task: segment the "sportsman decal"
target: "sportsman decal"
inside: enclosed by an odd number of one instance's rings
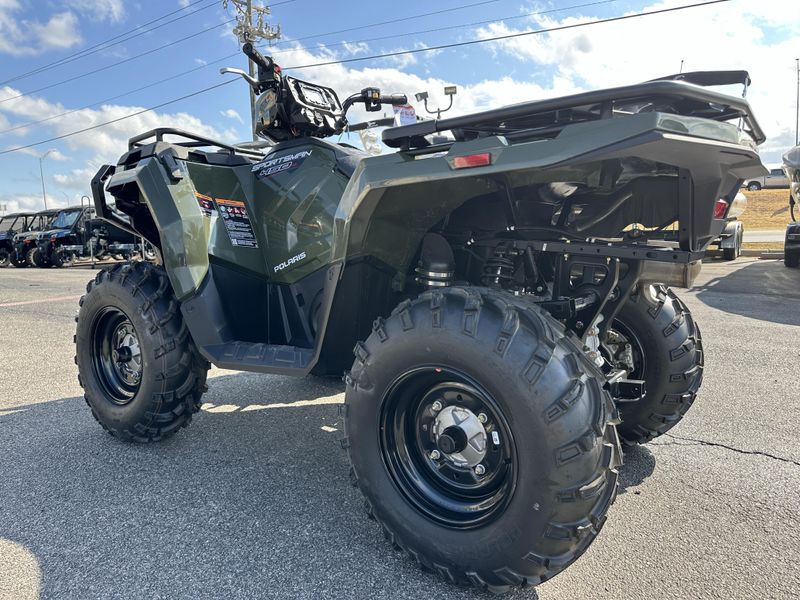
[[[312,150],[305,150],[275,158],[268,158],[252,166],[252,171],[259,178],[267,178],[280,173],[292,171],[298,167],[312,154]]]

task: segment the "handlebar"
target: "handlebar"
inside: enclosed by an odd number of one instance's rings
[[[383,104],[398,105],[404,105],[408,103],[408,97],[404,94],[395,94],[391,95],[381,95],[379,101],[379,102]]]
[[[271,60],[263,56],[255,47],[251,42],[247,42],[242,47],[243,53],[249,57],[257,66],[266,70],[270,69],[273,64]]]

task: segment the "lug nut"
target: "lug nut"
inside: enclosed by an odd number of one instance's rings
[[[484,413],[480,413],[477,418],[483,424],[485,424],[488,420],[488,418],[486,414]]]
[[[476,475],[481,476],[485,474],[485,467],[481,464],[479,464],[475,466],[474,471]]]
[[[443,406],[442,402],[438,400],[432,404],[431,408],[433,412],[438,412],[442,410]]]
[[[430,454],[430,458],[433,460],[439,460],[441,456],[440,452],[438,450],[434,449]]]

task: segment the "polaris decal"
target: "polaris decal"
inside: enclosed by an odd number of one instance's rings
[[[303,252],[290,258],[278,265],[274,266],[274,272],[276,273],[306,258],[306,252]]]
[[[305,150],[290,154],[275,158],[268,158],[252,166],[252,171],[259,178],[267,178],[279,173],[290,171],[295,169],[301,165],[312,154],[312,150]]]

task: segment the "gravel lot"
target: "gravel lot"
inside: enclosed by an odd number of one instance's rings
[[[101,431],[81,398],[74,365],[72,339],[77,299],[93,272],[83,269],[51,271],[0,269],[0,599],[32,598],[487,598],[484,594],[454,587],[418,569],[384,540],[377,525],[365,518],[359,493],[349,485],[345,453],[340,449],[337,406],[343,399],[341,383],[313,378],[298,379],[213,370],[205,407],[190,427],[164,443],[145,447],[122,444]],[[706,379],[697,403],[674,433],[628,453],[622,472],[622,489],[604,530],[583,558],[561,575],[538,588],[511,593],[507,598],[796,598],[800,582],[800,438],[797,434],[800,396],[800,272],[785,269],[780,262],[742,258],[733,265],[714,261],[705,266],[697,289],[682,293],[702,328],[706,352]]]

